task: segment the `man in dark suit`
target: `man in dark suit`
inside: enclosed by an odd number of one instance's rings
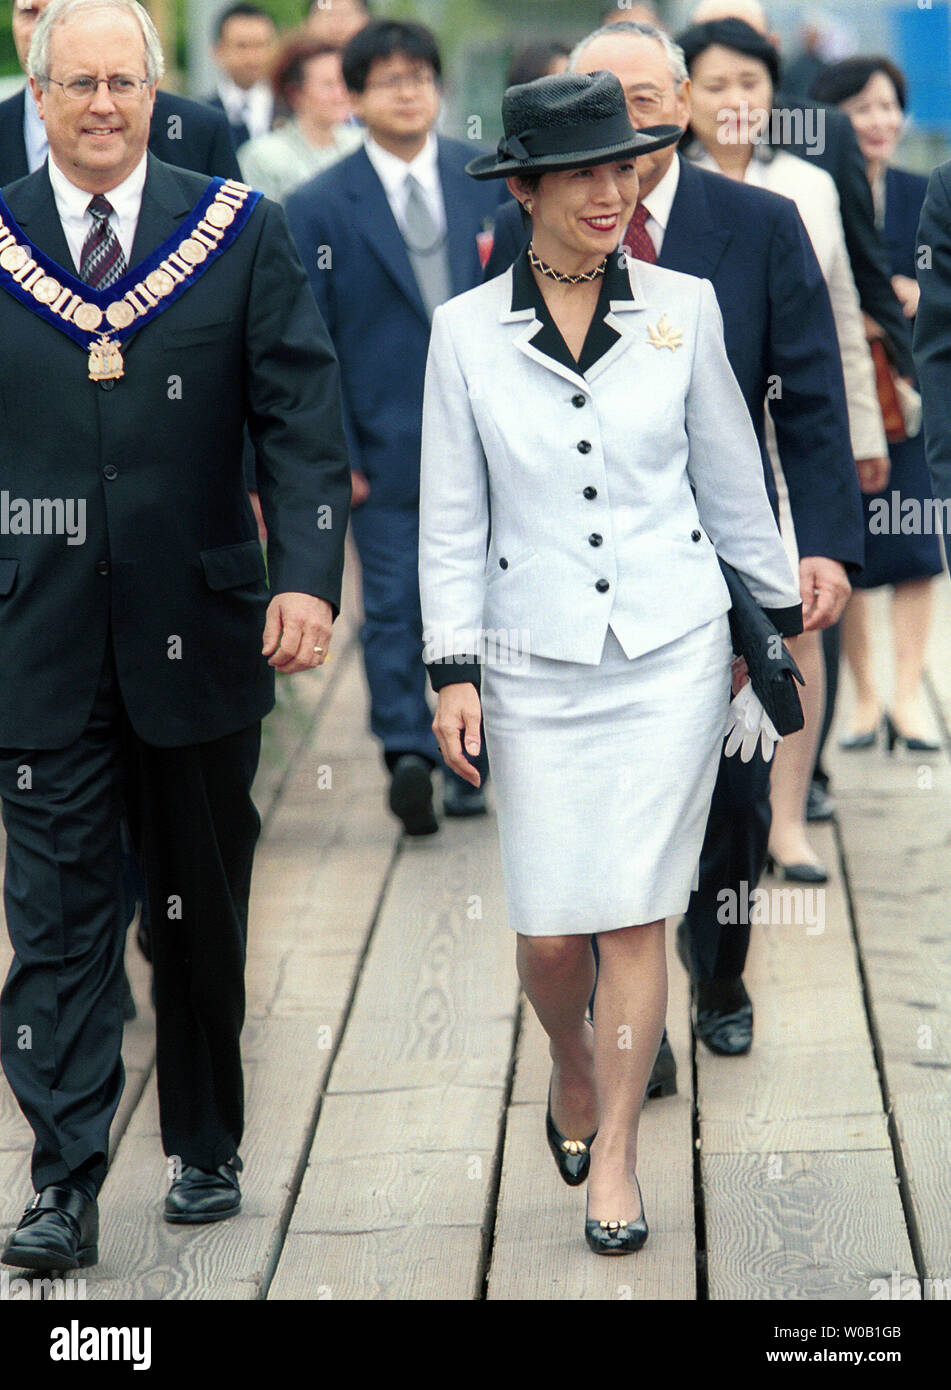
[[[259,819],[250,796],[264,716],[274,704],[274,673],[311,669],[325,659],[339,597],[350,489],[335,357],[280,210],[239,185],[210,190],[208,179],[164,164],[146,153],[151,107],[162,64],[158,38],[145,12],[128,0],[54,0],[39,22],[30,50],[31,82],[49,134],[49,163],[5,189],[0,274],[0,379],[18,381],[0,413],[0,791],[7,836],[5,903],[14,959],[0,1002],[3,1070],[34,1133],[34,1199],[3,1252],[5,1263],[42,1269],[94,1264],[98,1254],[97,1194],[105,1173],[109,1127],[122,1090],[120,970],[125,920],[117,893],[121,813],[127,813],[151,897],[156,1008],[156,1061],[162,1141],[176,1175],[164,1204],[167,1221],[193,1223],[224,1219],[239,1210],[243,1095],[240,1047],[249,889]],[[242,475],[244,427],[254,443],[268,540],[267,573]]]
[[[951,165],[950,161],[939,166],[931,173],[917,234],[920,296],[914,330],[914,351],[922,402],[926,453],[934,497],[943,509],[943,531],[946,556],[951,556]]]
[[[275,112],[274,93],[269,79],[276,54],[277,28],[272,17],[262,7],[242,1],[223,10],[216,21],[214,55],[219,71],[217,91],[206,100],[226,115],[235,151],[248,141],[272,129]]]
[[[156,94],[149,138],[149,151],[165,162],[211,176],[240,179],[240,172],[226,119],[221,112],[212,110],[205,104],[159,90]],[[46,131],[25,88],[0,103],[0,187],[38,169],[47,157]],[[37,21],[50,0],[13,0],[12,30],[21,66],[25,69],[30,40]]]
[[[427,702],[417,575],[418,491],[423,386],[432,311],[437,304],[476,285],[482,276],[476,238],[492,221],[499,193],[464,174],[473,147],[432,133],[439,109],[440,57],[432,34],[421,25],[380,20],[363,27],[344,51],[343,72],[355,110],[367,127],[366,145],[290,195],[287,216],[341,363],[345,417],[358,495],[367,497],[352,513],[353,533],[361,559],[365,618],[362,639],[371,703],[371,728],[380,740],[391,777],[390,805],[410,835],[434,833],[431,773],[439,758]],[[473,814],[484,809],[483,793],[447,771],[444,783],[444,809],[450,814]]]
[[[800,573],[806,628],[822,628],[836,620],[849,593],[847,570],[861,565],[863,556],[862,513],[851,449],[843,380],[831,307],[819,266],[795,205],[790,200],[693,167],[670,147],[638,160],[641,195],[625,241],[631,252],[668,268],[711,279],[722,314],[727,354],[744,396],[760,442],[768,491],[776,506],[774,483],[765,444],[764,403],[769,399],[801,554]],[[748,1050],[752,1040],[752,1005],[741,979],[749,943],[749,922],[725,926],[722,892],[732,891],[740,902],[744,881],[752,891],[764,869],[770,823],[769,767],[757,753],[749,763],[722,757],[700,863],[700,881],[678,933],[678,947],[685,964],[688,953],[695,995],[697,1032],[713,1051],[730,1054]],[[574,65],[578,71],[613,70],[624,86],[632,123],[640,127],[689,123],[689,83],[680,51],[655,27],[630,22],[599,31],[576,50]],[[487,273],[521,250],[525,237],[507,204],[496,223],[496,240]],[[674,1063],[665,1042],[652,1078],[651,1093],[664,1094],[673,1089]]]

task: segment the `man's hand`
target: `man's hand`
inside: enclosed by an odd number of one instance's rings
[[[820,630],[831,626],[838,620],[851,593],[851,587],[843,565],[827,557],[801,557],[799,567],[800,589],[803,606],[803,631]]]
[[[327,657],[332,630],[332,607],[326,600],[307,594],[290,592],[276,595],[268,606],[264,631],[262,654],[269,657],[269,664],[282,674],[291,674],[322,665]]]
[[[470,682],[461,682],[445,686],[438,693],[437,709],[432,726],[445,762],[457,774],[476,788],[481,785],[481,777],[477,769],[467,760],[462,751],[463,740],[466,753],[473,757],[478,756],[480,749],[481,701],[475,686]]]
[[[861,490],[863,494],[871,494],[882,490],[887,484],[890,472],[890,461],[888,457],[870,457],[855,460]]]

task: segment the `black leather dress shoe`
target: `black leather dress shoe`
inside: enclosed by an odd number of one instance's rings
[[[237,1213],[242,1205],[238,1174],[243,1165],[237,1155],[211,1173],[191,1165],[183,1165],[181,1176],[172,1183],[165,1201],[164,1219],[171,1224],[205,1224],[225,1219]]]
[[[475,787],[462,779],[448,774],[444,777],[443,794],[443,811],[447,817],[466,817],[487,814],[487,803],[483,787]]]
[[[646,1099],[660,1098],[677,1095],[676,1064],[665,1027],[657,1055],[649,1079],[646,1092]]]
[[[424,836],[438,832],[438,823],[433,811],[432,768],[425,758],[412,754],[404,754],[398,758],[393,768],[389,796],[390,809],[402,822],[408,836]]]
[[[753,1034],[753,1012],[752,1003],[741,978],[697,982],[693,988],[696,1007],[695,1032],[711,1051],[720,1055],[742,1055],[750,1050]]]
[[[98,1244],[99,1224],[97,1203],[68,1186],[50,1185],[35,1195],[5,1247],[0,1262],[9,1266],[38,1270],[68,1270],[95,1265],[98,1261]]]

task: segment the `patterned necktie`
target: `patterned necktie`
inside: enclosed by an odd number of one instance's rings
[[[629,251],[634,258],[653,264],[657,262],[657,253],[652,240],[646,228],[646,224],[649,214],[643,203],[638,203],[626,231],[623,244]]]
[[[105,289],[125,274],[126,264],[125,257],[118,239],[108,220],[113,208],[105,197],[97,194],[90,201],[87,210],[93,219],[93,224],[82,247],[80,263],[80,280],[96,289]]]

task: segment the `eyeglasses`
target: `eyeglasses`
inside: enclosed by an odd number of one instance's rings
[[[100,85],[106,84],[113,98],[118,101],[136,99],[144,88],[150,85],[148,80],[126,75],[116,75],[106,79],[96,79],[89,76],[78,76],[68,79],[64,82],[48,79],[51,84],[60,86],[68,99],[76,101],[91,100],[98,92]]]
[[[398,74],[382,79],[372,81],[365,84],[365,90],[377,90],[393,93],[405,86],[412,90],[421,90],[435,86],[436,79],[433,72],[422,69],[406,74]]]

